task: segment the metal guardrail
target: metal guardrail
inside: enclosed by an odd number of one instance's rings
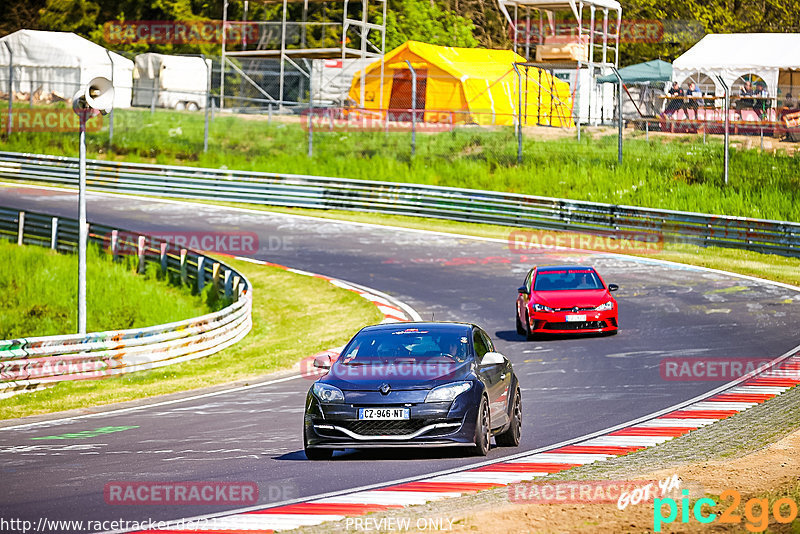
[[[735,248],[800,257],[800,223],[712,215],[550,198],[508,193],[423,185],[324,177],[93,160],[87,160],[87,184],[91,190],[179,198],[194,198],[279,206],[345,210],[428,217],[468,222],[622,236],[631,232],[651,233],[664,241]],[[0,152],[0,179],[21,180],[77,187],[78,158],[6,152]]]
[[[215,291],[234,302],[217,312],[186,320],[143,328],[82,334],[35,337],[0,341],[0,397],[62,381],[100,378],[169,365],[214,354],[242,339],[252,328],[252,297],[249,283],[245,276],[222,263],[206,259],[201,253],[188,249],[170,248],[165,242],[120,231],[108,226],[89,224],[89,241],[115,253],[123,250],[134,251],[138,272],[144,272],[147,262],[155,263],[163,275],[195,286],[201,291],[209,282]],[[18,244],[45,246],[63,252],[73,251],[77,247],[78,225],[77,220],[0,208],[0,239],[7,239]],[[135,242],[130,242],[130,236],[136,236]]]

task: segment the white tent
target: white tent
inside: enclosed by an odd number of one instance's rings
[[[791,92],[795,95],[800,86],[800,34],[754,33],[750,34],[709,34],[673,62],[673,80],[683,84],[689,78],[703,73],[713,80],[715,75],[720,76],[729,87],[733,87],[735,83],[743,77],[757,76],[764,80],[770,95],[774,96]],[[723,88],[714,80],[716,95],[723,95]]]
[[[30,30],[19,30],[0,39],[0,91],[5,92],[8,84],[9,53],[6,42],[13,54],[13,91],[25,93],[41,91],[42,95],[52,94],[70,100],[77,90],[95,77],[102,76],[112,79],[112,62],[113,66],[113,81],[115,89],[114,108],[127,108],[131,106],[133,62],[73,33]]]

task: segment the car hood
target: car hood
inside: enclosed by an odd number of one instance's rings
[[[553,291],[545,291],[533,292],[531,296],[531,301],[553,308],[564,308],[579,307],[583,308],[596,307],[608,301],[612,298],[606,289],[598,290],[575,290]]]
[[[379,391],[382,385],[388,384],[392,391],[426,390],[455,381],[467,379],[472,370],[472,362],[465,363],[409,364],[343,365],[334,365],[330,373],[319,380],[345,391]]]

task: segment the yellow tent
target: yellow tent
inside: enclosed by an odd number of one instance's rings
[[[406,61],[410,62],[417,74],[417,109],[426,111],[417,117],[428,122],[439,122],[506,125],[515,123],[518,112],[518,77],[512,64],[526,60],[512,51],[446,47],[408,41],[385,55],[384,62],[383,87],[381,91],[381,60],[374,62],[365,69],[365,74],[356,72],[348,96],[360,107],[373,110],[383,118],[387,111],[390,119],[410,116],[412,85],[411,72]],[[522,69],[522,122],[529,125],[574,126],[571,116],[572,106],[569,85],[539,68]]]

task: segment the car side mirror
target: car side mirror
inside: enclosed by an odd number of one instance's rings
[[[528,290],[526,286],[520,286],[518,289],[518,293],[524,294],[528,294]]]
[[[332,363],[331,357],[326,354],[322,354],[324,355],[319,355],[314,358],[313,363],[313,367],[326,370],[330,370]]]
[[[608,289],[610,292],[617,291],[619,288],[620,287],[616,284],[608,284]]]
[[[497,352],[487,352],[482,359],[479,366],[483,367],[503,364],[507,361],[504,355]]]

